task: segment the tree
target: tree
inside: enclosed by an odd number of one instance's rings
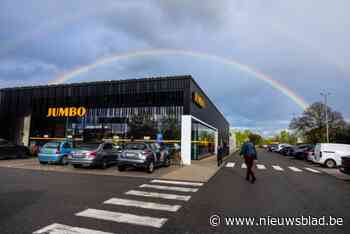
[[[244,131],[237,131],[235,132],[236,136],[236,140],[237,146],[241,146],[248,138],[250,133],[250,131],[246,130]]]
[[[255,145],[259,145],[260,144],[264,141],[263,140],[262,136],[258,135],[260,134],[250,133],[248,137],[249,137],[250,141]]]
[[[286,143],[291,144],[293,145],[297,143],[297,137],[293,134],[292,134],[289,132],[285,130],[282,130],[276,138],[278,139],[278,142],[282,143]]]
[[[289,126],[291,130],[295,130],[297,134],[301,134],[308,142],[313,143],[318,143],[324,141],[326,137],[325,133],[326,125],[326,117],[325,113],[327,110],[329,127],[330,139],[334,139],[335,136],[339,130],[345,128],[346,124],[343,117],[341,113],[334,111],[328,106],[325,107],[323,103],[319,102],[315,102],[303,112],[302,116],[293,118]]]
[[[243,131],[235,131],[236,138],[236,142],[238,147],[242,145],[245,141],[249,139],[256,145],[262,144],[264,140],[262,136],[258,134],[254,133],[249,130],[245,130]]]
[[[333,137],[334,141],[335,142],[337,143],[350,144],[350,125],[348,124],[345,128],[341,129],[335,133]]]

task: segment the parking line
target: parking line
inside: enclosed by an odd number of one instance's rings
[[[182,181],[178,181],[162,180],[155,179],[150,182],[152,183],[160,183],[173,184],[182,185],[197,186],[203,186],[203,183],[188,182]]]
[[[191,196],[180,195],[172,194],[160,193],[152,192],[148,192],[135,190],[131,190],[127,192],[124,194],[129,195],[140,196],[147,197],[158,198],[172,200],[189,201],[191,197]]]
[[[290,166],[292,167],[287,167],[290,168],[292,171],[297,172],[302,172],[302,170],[298,168],[294,167]]]
[[[156,203],[150,202],[146,202],[134,200],[124,199],[116,198],[112,198],[104,202],[104,204],[109,204],[125,206],[129,206],[142,208],[147,209],[160,210],[165,211],[174,212],[178,211],[181,207],[180,205],[171,205]]]
[[[148,226],[157,228],[161,228],[163,225],[168,219],[166,218],[158,218],[146,216],[140,216],[127,213],[114,212],[89,208],[83,211],[76,214],[76,216],[93,218],[95,219],[111,221],[121,223],[125,223],[144,226]]]
[[[55,223],[41,229],[34,232],[32,233],[35,234],[112,234],[112,233],[89,229],[77,227],[74,227],[66,225]]]
[[[283,171],[285,170],[281,167],[277,165],[274,165],[272,166],[275,170],[279,171]]]
[[[266,170],[266,167],[262,164],[257,164],[256,167],[257,165],[257,169],[262,170]]]
[[[241,168],[247,168],[246,164],[244,163],[242,163]]]
[[[167,186],[153,185],[147,184],[143,184],[138,187],[143,188],[150,188],[164,190],[174,191],[183,192],[197,192],[198,190],[197,188],[193,188],[177,187]]]
[[[314,169],[305,167],[304,169],[305,169],[312,172],[317,173],[321,173],[321,172]]]
[[[233,162],[228,162],[226,165],[226,167],[233,168],[235,165],[235,163]]]

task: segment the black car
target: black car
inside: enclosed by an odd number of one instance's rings
[[[283,148],[282,148],[279,153],[285,156],[289,156],[291,155],[293,150],[293,146],[287,146]]]
[[[4,139],[0,139],[0,159],[8,159],[25,158],[29,157],[29,149],[26,147],[22,145],[18,145]]]
[[[94,144],[82,144],[74,148],[69,156],[69,163],[73,165],[76,169],[83,166],[96,167],[106,168],[110,165],[118,163],[118,156],[121,152],[121,148],[119,146],[106,142],[108,143]]]
[[[345,156],[347,157],[341,157],[341,166],[339,168],[340,171],[347,174],[350,174],[350,156]]]
[[[306,144],[304,145],[299,145],[293,148],[292,155],[290,156],[293,156],[298,159],[306,159],[305,152],[308,151],[312,150],[314,147],[314,145]]]
[[[155,143],[142,143],[136,142],[134,143],[129,143],[125,145],[123,150],[119,157],[118,163],[118,167],[119,171],[124,171],[128,167],[133,167],[146,169],[147,173],[152,173],[157,166],[170,166],[170,157],[169,150],[165,148],[162,148],[159,144]]]

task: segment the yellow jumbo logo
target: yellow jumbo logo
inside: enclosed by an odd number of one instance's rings
[[[201,108],[205,108],[207,105],[204,98],[198,93],[196,92],[194,92],[192,96],[193,96],[193,102],[199,106]]]
[[[50,108],[48,109],[48,113],[46,117],[81,117],[85,116],[86,112],[86,108],[82,107],[63,107],[65,108],[60,107],[58,108]]]

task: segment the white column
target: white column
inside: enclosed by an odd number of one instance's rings
[[[31,119],[31,115],[27,115],[29,116],[25,116],[23,122],[22,142],[25,146],[29,146],[30,129]]]
[[[191,137],[192,123],[192,119],[190,115],[182,115],[181,130],[181,155],[182,163],[185,165],[190,165],[191,163]]]

